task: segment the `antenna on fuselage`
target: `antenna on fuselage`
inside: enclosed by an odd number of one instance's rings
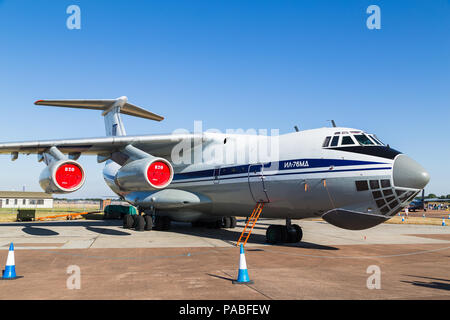
[[[329,120],[327,121],[331,121],[333,127],[337,127],[335,121],[333,120]]]
[[[296,132],[299,132],[299,129],[297,125],[295,125],[294,128]]]

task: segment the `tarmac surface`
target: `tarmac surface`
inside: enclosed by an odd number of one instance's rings
[[[151,231],[139,232],[122,228],[121,221],[90,221],[86,220],[18,223],[0,223],[0,265],[4,267],[10,242],[14,243],[17,275],[24,277],[16,280],[0,281],[0,299],[262,299],[450,299],[450,227],[415,225],[383,224],[371,229],[362,231],[350,231],[337,228],[322,221],[292,221],[302,226],[304,236],[302,242],[297,244],[271,245],[265,243],[265,230],[269,224],[284,224],[282,220],[262,220],[258,222],[246,246],[245,254],[250,278],[255,283],[250,285],[236,285],[231,282],[237,278],[240,251],[235,245],[244,224],[241,220],[235,229],[192,228],[189,224],[173,223],[171,231]],[[380,270],[380,289],[369,289],[367,283],[374,267]],[[68,267],[76,265],[80,271],[80,289],[68,289],[74,282]]]

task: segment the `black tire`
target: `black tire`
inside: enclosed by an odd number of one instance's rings
[[[108,220],[109,218],[108,214],[109,213],[105,212],[104,211],[103,220]]]
[[[292,227],[288,227],[286,226],[285,228],[287,232],[287,243],[293,243],[297,242],[295,241],[297,236],[297,230],[291,226]]]
[[[286,226],[280,225],[270,225],[267,230],[266,233],[266,241],[271,244],[282,243],[286,243],[288,240],[288,234]]]
[[[135,215],[131,215],[133,220],[133,223],[132,228],[135,228],[136,227],[136,223],[138,215],[136,213]]]
[[[232,216],[234,217],[230,217],[231,225],[230,223],[230,228],[234,228],[236,227],[236,223],[237,223],[236,217]]]
[[[144,231],[145,225],[145,221],[144,217],[140,215],[136,215],[135,222],[135,227],[134,225],[135,231]]]
[[[284,226],[280,225],[279,228],[280,231],[279,231],[281,235],[281,239],[280,243],[287,243],[288,241],[288,231],[286,226]]]
[[[132,215],[126,214],[125,216],[124,214],[123,223],[123,228],[128,229],[132,228],[134,223],[134,219],[133,219]]]
[[[145,215],[144,218],[145,223],[145,227],[144,230],[148,231],[152,230],[153,226],[153,220],[151,215]]]
[[[303,233],[301,227],[298,225],[295,224],[291,226],[296,229],[296,232],[297,234],[295,243],[297,243],[301,241],[303,236]]]
[[[281,234],[280,234],[279,230],[276,225],[271,225],[267,228],[266,233],[266,241],[271,244],[275,244],[280,242],[281,238]]]
[[[223,228],[227,228],[227,229],[231,227],[231,217],[223,217],[222,220],[222,226]]]
[[[302,232],[301,228],[297,225],[291,225],[288,229],[286,226],[287,236],[287,243],[297,243],[301,241],[302,236]]]

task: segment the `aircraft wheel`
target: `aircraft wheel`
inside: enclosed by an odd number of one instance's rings
[[[301,241],[302,235],[302,230],[300,227],[300,226],[293,224],[295,225],[291,225],[291,227],[285,227],[287,234],[287,243],[297,243]]]
[[[144,230],[148,231],[152,230],[153,226],[153,220],[151,215],[144,215],[145,226]]]
[[[234,217],[230,217],[231,224],[230,228],[235,228],[236,226],[236,221],[237,223],[236,217],[232,216]]]
[[[138,231],[144,231],[145,225],[145,221],[144,217],[140,215],[136,215],[135,222],[135,230]]]
[[[266,240],[267,242],[272,244],[281,243],[285,243],[287,240],[288,236],[287,229],[285,226],[279,225],[270,225],[267,230],[266,233]]]
[[[303,236],[303,233],[301,227],[298,225],[295,224],[291,226],[296,229],[297,236],[296,234],[295,244],[296,243],[297,243],[301,241]]]
[[[225,228],[230,228],[231,226],[231,217],[223,217],[222,220],[222,227]]]
[[[123,228],[128,229],[132,228],[134,223],[134,220],[132,216],[128,214],[126,214],[125,216],[124,214],[123,223]]]

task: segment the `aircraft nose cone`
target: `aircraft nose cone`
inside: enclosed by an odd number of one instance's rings
[[[408,156],[401,154],[395,159],[393,169],[393,177],[394,185],[398,187],[402,187],[418,189],[422,189],[426,186],[430,179],[428,172],[419,164]]]

